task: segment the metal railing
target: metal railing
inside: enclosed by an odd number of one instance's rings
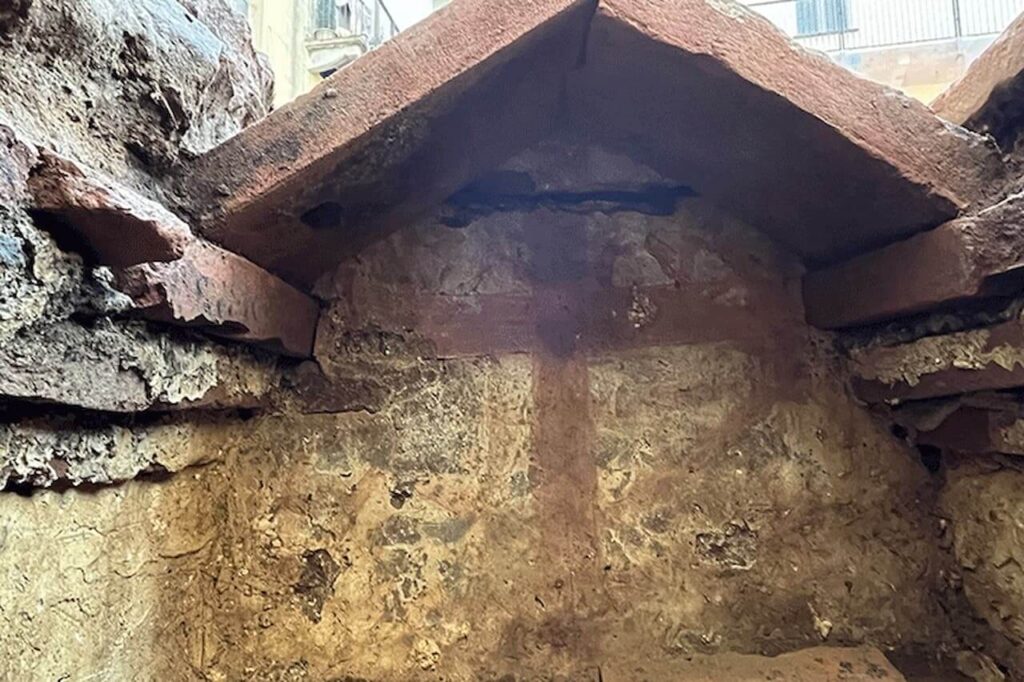
[[[311,24],[308,31],[310,39],[322,39],[340,36],[362,36],[365,40],[368,48],[373,49],[396,35],[400,30],[384,3],[380,0],[309,0]]]
[[[745,4],[770,20],[804,46],[828,52],[867,49],[937,41],[988,36],[1000,33],[1024,10],[1024,0],[748,0]]]

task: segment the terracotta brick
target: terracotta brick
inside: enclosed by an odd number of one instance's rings
[[[174,260],[180,257],[189,243],[195,239],[188,225],[163,206],[50,151],[41,149],[39,163],[34,169],[29,182],[33,207],[60,222],[55,228],[71,231],[99,263],[117,266],[127,266],[145,262]]]
[[[707,682],[769,680],[785,680],[789,682],[875,682],[879,680],[890,682],[902,682],[905,677],[892,666],[881,652],[871,647],[850,648],[816,647],[774,657],[725,653],[713,655],[698,655],[681,657],[673,664],[653,661],[646,665],[628,665],[612,661],[602,666],[602,678],[609,680],[671,680],[675,682]]]
[[[32,206],[50,217],[50,230],[72,234],[75,248],[83,250],[99,264],[113,267],[120,287],[134,298],[140,315],[152,320],[200,328],[207,333],[262,346],[297,358],[310,356],[319,308],[313,299],[242,257],[195,237],[187,225],[162,205],[144,197],[65,158],[43,150],[29,180]]]
[[[197,240],[186,248],[182,258],[171,262],[142,264],[114,271],[118,286],[132,297],[142,315],[148,319],[195,327],[217,336],[259,345],[284,354],[297,357],[311,357],[319,309],[318,305],[313,299],[243,258],[214,245]]]
[[[890,89],[854,75],[824,56],[796,47],[768,21],[736,3],[713,0],[602,0],[589,35],[585,68],[573,75],[569,99],[577,127],[637,157],[668,177],[685,182],[812,262],[833,262],[943,223],[991,192],[993,179],[1003,177],[1001,162],[988,141],[937,119],[925,106]]]
[[[1015,20],[994,43],[972,63],[964,75],[951,85],[932,102],[931,106],[936,113],[947,120],[981,132],[998,132],[1003,105],[1019,95],[1024,82],[1024,14]]]
[[[955,220],[933,230],[829,268],[809,273],[804,280],[804,295],[808,322],[817,327],[831,329],[868,324],[926,311],[965,300],[1012,293],[1015,281],[1013,275],[1024,263],[1024,234],[1019,228],[1024,216],[1024,195],[1016,195],[976,215]]]

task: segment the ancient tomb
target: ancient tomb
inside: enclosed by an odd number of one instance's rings
[[[1016,26],[931,110],[792,45],[765,20],[724,0],[459,0],[285,107],[268,113],[269,83],[239,16],[221,1],[151,0],[129,6],[69,2],[0,4],[0,415],[0,646],[4,678],[268,680],[725,680],[1022,679],[1021,388],[1024,384],[1018,207]]]

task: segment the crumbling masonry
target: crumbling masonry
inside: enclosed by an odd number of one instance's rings
[[[459,0],[282,109],[269,113],[271,77],[251,47],[245,21],[223,0],[0,0],[0,665],[2,680],[740,680],[1024,680],[1024,252],[1021,133],[1024,129],[1024,22],[1017,22],[931,110],[792,45],[763,19],[726,0]]]

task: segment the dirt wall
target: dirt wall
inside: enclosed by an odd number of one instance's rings
[[[973,653],[966,656],[967,669],[988,670],[990,677],[978,676],[979,680],[1019,679],[1024,673],[1024,576],[1021,569],[1024,550],[1020,499],[1024,474],[1018,458],[975,456],[955,458],[947,473],[940,508],[950,524],[948,543],[956,562],[956,571],[951,575],[968,606],[956,622],[957,631]]]

